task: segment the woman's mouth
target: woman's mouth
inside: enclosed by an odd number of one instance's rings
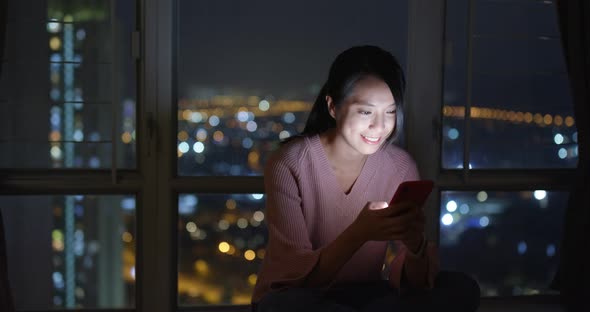
[[[381,140],[381,137],[373,137],[361,135],[362,138],[365,143],[375,145],[375,144],[379,144]]]

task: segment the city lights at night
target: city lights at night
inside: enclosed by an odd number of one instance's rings
[[[64,178],[64,184],[33,185],[26,197],[18,191],[0,196],[0,207],[6,226],[10,272],[18,309],[134,309],[138,301],[137,284],[145,275],[140,245],[156,243],[145,240],[146,224],[168,212],[170,232],[153,228],[155,235],[174,235],[170,254],[177,306],[249,304],[268,242],[267,221],[275,217],[264,210],[268,194],[249,183],[263,175],[266,162],[285,140],[302,133],[315,99],[328,75],[330,58],[347,45],[378,44],[393,52],[408,72],[408,1],[385,1],[359,16],[356,3],[342,1],[342,15],[311,14],[309,8],[296,3],[283,4],[293,9],[278,13],[270,0],[255,4],[177,0],[171,51],[170,90],[143,90],[152,76],[146,69],[152,55],[142,49],[147,43],[139,1],[41,1],[35,8],[10,0],[11,5],[30,16],[30,20],[10,19],[0,98],[4,106],[1,143],[0,167],[25,171],[21,181],[30,182],[28,174]],[[578,164],[578,132],[561,53],[557,25],[538,27],[547,33],[522,34],[526,39],[504,38],[507,34],[490,34],[484,23],[475,25],[472,51],[466,51],[467,10],[451,0],[447,5],[443,90],[434,119],[411,116],[433,135],[419,144],[440,144],[436,167],[446,173],[552,170],[569,170]],[[532,185],[528,188],[473,186],[463,188],[454,186],[439,188],[437,211],[426,214],[438,230],[442,267],[464,271],[478,280],[483,296],[512,296],[544,294],[559,264],[561,225],[569,194],[543,185]],[[534,25],[547,25],[524,13],[553,12],[555,1],[477,1],[475,10],[484,21],[512,10]],[[167,206],[144,199],[159,186],[171,198]],[[512,53],[526,56],[527,62],[513,60]],[[162,175],[159,160],[172,168]],[[402,105],[411,106],[419,99],[409,99]],[[388,251],[387,260],[396,257],[395,251]],[[158,94],[156,101],[145,94]],[[80,185],[94,184],[80,191]],[[317,6],[332,10],[324,3]]]

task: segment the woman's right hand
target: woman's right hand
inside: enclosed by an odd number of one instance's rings
[[[386,241],[395,240],[406,241],[411,240],[416,236],[421,236],[423,231],[424,217],[423,213],[419,207],[411,202],[406,202],[395,204],[390,206],[385,202],[368,202],[351,225],[356,235],[364,241]]]

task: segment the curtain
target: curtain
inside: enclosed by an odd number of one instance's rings
[[[564,229],[560,254],[560,264],[555,283],[561,294],[561,301],[567,311],[590,311],[590,142],[590,131],[589,127],[590,117],[590,0],[557,0],[557,7],[563,50],[566,62],[574,104],[574,113],[578,134],[578,144],[579,158],[574,186],[571,190],[564,218]]]
[[[10,312],[14,311],[14,306],[12,298],[11,291],[8,279],[6,246],[4,226],[1,210],[0,211],[0,310]],[[0,3],[0,76],[2,73],[2,65],[4,61],[5,39],[7,20],[6,9],[7,11],[6,1],[1,0]]]

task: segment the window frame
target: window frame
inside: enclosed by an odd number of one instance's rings
[[[416,161],[422,177],[436,181],[433,194],[425,206],[427,217],[427,236],[437,242],[439,238],[440,192],[450,190],[495,190],[499,191],[543,189],[550,190],[569,190],[573,184],[575,169],[472,169],[464,167],[460,170],[443,169],[441,165],[442,145],[442,106],[444,79],[445,28],[446,0],[431,1],[419,0],[410,2],[410,8],[408,50],[408,64],[407,113],[406,132],[409,151]],[[422,142],[432,142],[435,144],[422,144]],[[465,153],[468,153],[468,146],[465,146]],[[469,0],[470,7],[474,0]]]
[[[144,120],[141,113],[144,106],[141,99],[145,98],[143,84],[142,62],[141,58],[137,57],[135,67],[137,106],[136,122],[137,126],[137,140],[136,169],[119,169],[114,161],[111,168],[97,169],[55,169],[43,168],[39,169],[29,168],[22,169],[4,168],[0,169],[0,196],[29,195],[74,195],[78,194],[89,195],[133,195],[136,199],[136,224],[137,228],[136,237],[137,242],[136,252],[135,308],[95,308],[81,309],[85,311],[117,311],[121,312],[142,311],[141,306],[146,304],[143,301],[143,290],[148,288],[151,274],[144,274],[153,270],[154,265],[149,261],[144,261],[147,254],[155,254],[155,247],[144,233],[148,231],[146,226],[153,218],[157,207],[154,203],[156,186],[150,181],[156,180],[153,168],[156,166],[155,147],[147,136],[142,136]],[[145,9],[145,0],[134,0],[135,4],[135,27],[137,32],[141,32],[142,28]],[[110,0],[111,16],[114,15],[115,0]],[[113,90],[111,102],[113,106],[118,93]],[[49,309],[45,311],[74,311],[70,309]],[[111,18],[111,29],[115,32],[116,23]],[[120,119],[117,113],[114,109],[112,115],[114,120]],[[112,68],[119,66],[118,62],[114,59],[112,63]],[[113,146],[113,156],[118,150],[114,141]],[[118,139],[117,132],[113,132],[112,139]],[[130,33],[130,38],[136,34]],[[115,79],[112,85],[117,85]],[[38,312],[44,310],[32,310]]]
[[[137,170],[118,170],[114,173],[107,170],[1,170],[0,195],[87,194],[135,194],[137,202],[136,307],[131,309],[100,309],[100,311],[247,311],[249,306],[220,306],[178,307],[177,280],[177,239],[178,195],[182,193],[264,193],[263,176],[218,176],[178,177],[177,172],[176,141],[177,124],[176,115],[176,45],[178,33],[175,21],[178,0],[136,0],[136,27],[139,34],[140,49],[137,61]],[[422,177],[434,180],[437,186],[425,207],[427,219],[427,236],[435,241],[439,240],[440,192],[448,190],[513,190],[532,189],[567,190],[573,185],[575,169],[527,170],[441,170],[441,141],[444,45],[446,0],[411,0],[409,4],[406,130],[407,149],[416,161]]]

